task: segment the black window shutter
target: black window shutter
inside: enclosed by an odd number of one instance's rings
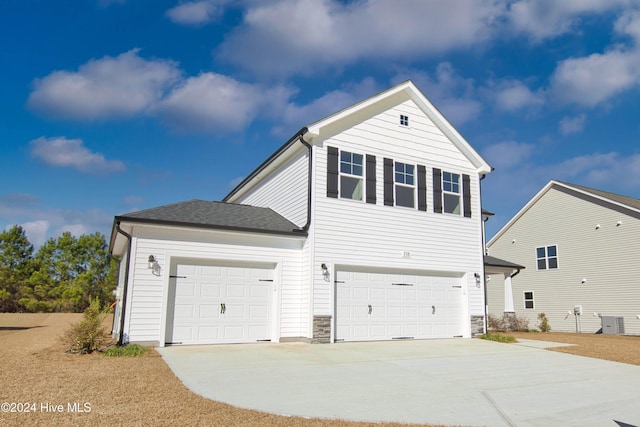
[[[366,203],[376,204],[376,157],[373,155],[366,155]]]
[[[433,171],[433,186],[434,208],[434,213],[443,213],[442,200],[442,173],[440,169],[434,168]]]
[[[471,210],[471,199],[470,180],[470,176],[465,174],[462,175],[463,189],[463,198],[464,212],[464,216],[470,218],[472,213]]]
[[[418,210],[423,211],[427,211],[426,179],[426,167],[422,165],[417,165],[417,176],[418,182],[417,180],[418,202]]]
[[[327,197],[336,198],[338,197],[339,162],[338,153],[338,149],[334,147],[327,147]]]
[[[394,181],[393,164],[393,160],[388,158],[384,158],[384,205],[389,206],[394,206]]]

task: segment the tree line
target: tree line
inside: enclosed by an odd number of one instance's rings
[[[36,251],[21,226],[16,225],[0,234],[0,312],[80,312],[85,310],[93,299],[98,299],[102,306],[111,304],[117,280],[117,260],[109,254],[108,248],[104,235],[98,233],[83,235],[77,238],[67,231],[56,239],[51,238]]]

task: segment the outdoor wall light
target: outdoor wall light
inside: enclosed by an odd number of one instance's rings
[[[587,283],[587,278],[583,278],[581,281],[582,285],[583,284]]]
[[[324,263],[322,263],[321,266],[322,271],[323,275],[327,275],[329,274],[327,265]]]
[[[148,268],[152,270],[152,274],[157,275],[155,276],[160,276],[161,268],[158,262],[154,256],[150,255],[148,259]]]
[[[596,224],[595,228],[597,231],[600,227],[600,224]]]
[[[622,223],[622,221],[617,221],[616,226],[619,227]]]

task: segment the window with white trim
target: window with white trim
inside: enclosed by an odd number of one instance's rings
[[[456,214],[461,215],[461,207],[460,174],[442,171],[443,212],[447,213]]]
[[[363,200],[363,155],[344,151],[340,151],[340,189],[339,193],[341,198],[356,200]]]
[[[400,206],[414,208],[415,206],[415,166],[399,162],[395,162],[394,172],[395,190],[395,202],[396,206]]]
[[[557,245],[551,245],[549,246],[536,247],[536,256],[537,270],[558,269],[558,256]]]
[[[532,291],[525,291],[523,294],[524,304],[524,308],[527,309],[533,309],[535,308],[534,301],[534,292]]]
[[[400,115],[400,125],[403,126],[409,126],[409,117],[406,115]]]

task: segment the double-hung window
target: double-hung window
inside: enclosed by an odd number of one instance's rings
[[[343,198],[357,200],[363,200],[363,155],[344,151],[340,151],[340,197]]]
[[[415,166],[413,165],[397,162],[395,162],[394,174],[395,176],[395,197],[396,205],[399,206],[414,208],[415,206]]]
[[[558,267],[558,253],[556,244],[549,246],[536,247],[536,254],[537,268],[538,270],[557,269]]]
[[[535,308],[534,301],[534,292],[532,291],[525,291],[523,294],[524,304],[524,308],[527,309],[533,309]]]
[[[461,202],[460,179],[460,174],[442,171],[442,178],[443,202],[443,209],[445,213],[451,213],[460,215],[461,211]]]

